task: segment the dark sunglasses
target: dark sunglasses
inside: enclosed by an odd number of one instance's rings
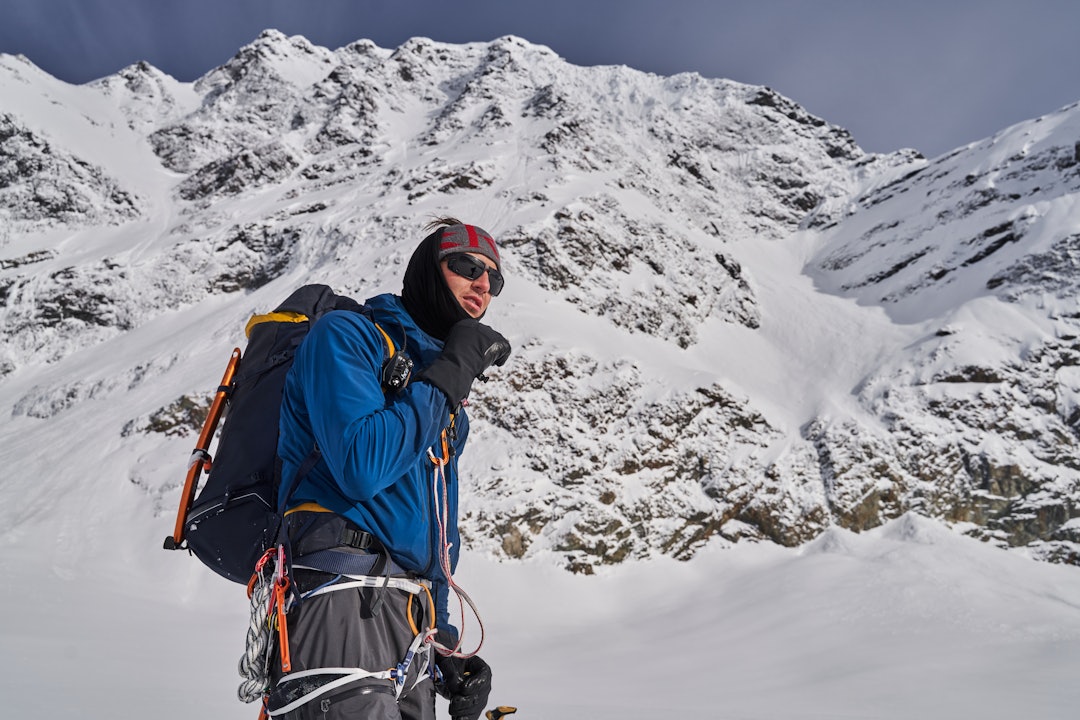
[[[504,279],[502,275],[497,269],[489,267],[484,263],[468,254],[459,252],[447,256],[447,267],[453,272],[471,281],[478,279],[484,272],[488,272],[489,286],[489,291],[492,296],[499,295],[504,285]]]

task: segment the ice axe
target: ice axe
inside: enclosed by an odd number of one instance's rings
[[[168,550],[183,549],[185,522],[194,500],[200,475],[204,471],[209,472],[212,464],[209,447],[232,391],[233,379],[239,367],[241,352],[239,348],[234,348],[222,380],[216,392],[195,448],[191,456],[188,471],[182,493],[173,535],[166,537],[164,543],[164,549]]]

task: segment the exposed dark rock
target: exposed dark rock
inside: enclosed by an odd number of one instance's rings
[[[170,404],[151,413],[144,425],[133,421],[128,423],[121,435],[126,436],[137,430],[144,433],[156,433],[172,437],[197,437],[209,413],[212,398],[183,395]]]
[[[136,196],[124,189],[102,169],[57,147],[44,138],[21,126],[13,115],[0,114],[0,217],[6,217],[8,221],[27,221],[35,224],[60,223],[108,223],[137,217],[140,211]]]
[[[237,155],[207,164],[194,173],[178,187],[179,195],[186,200],[200,200],[216,195],[233,195],[266,185],[279,182],[286,178],[299,166],[299,161],[287,150],[279,144],[270,144],[251,150],[245,150]]]

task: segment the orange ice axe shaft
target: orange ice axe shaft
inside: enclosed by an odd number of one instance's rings
[[[234,348],[221,382],[215,395],[192,456],[182,493],[173,535],[165,538],[164,549],[180,549],[183,543],[186,518],[194,499],[200,475],[204,469],[209,472],[211,465],[211,457],[208,450],[224,410],[241,357],[240,348]]]

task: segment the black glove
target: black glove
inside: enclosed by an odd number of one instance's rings
[[[432,364],[417,375],[416,379],[426,381],[442,390],[453,408],[457,407],[470,391],[473,381],[492,365],[502,366],[508,358],[511,350],[509,342],[500,333],[472,318],[456,322],[452,327],[440,355]]]
[[[492,676],[490,667],[480,657],[459,658],[437,655],[436,664],[442,674],[442,681],[436,684],[436,689],[442,696],[450,701],[449,712],[452,720],[477,720],[486,707],[490,693]]]

